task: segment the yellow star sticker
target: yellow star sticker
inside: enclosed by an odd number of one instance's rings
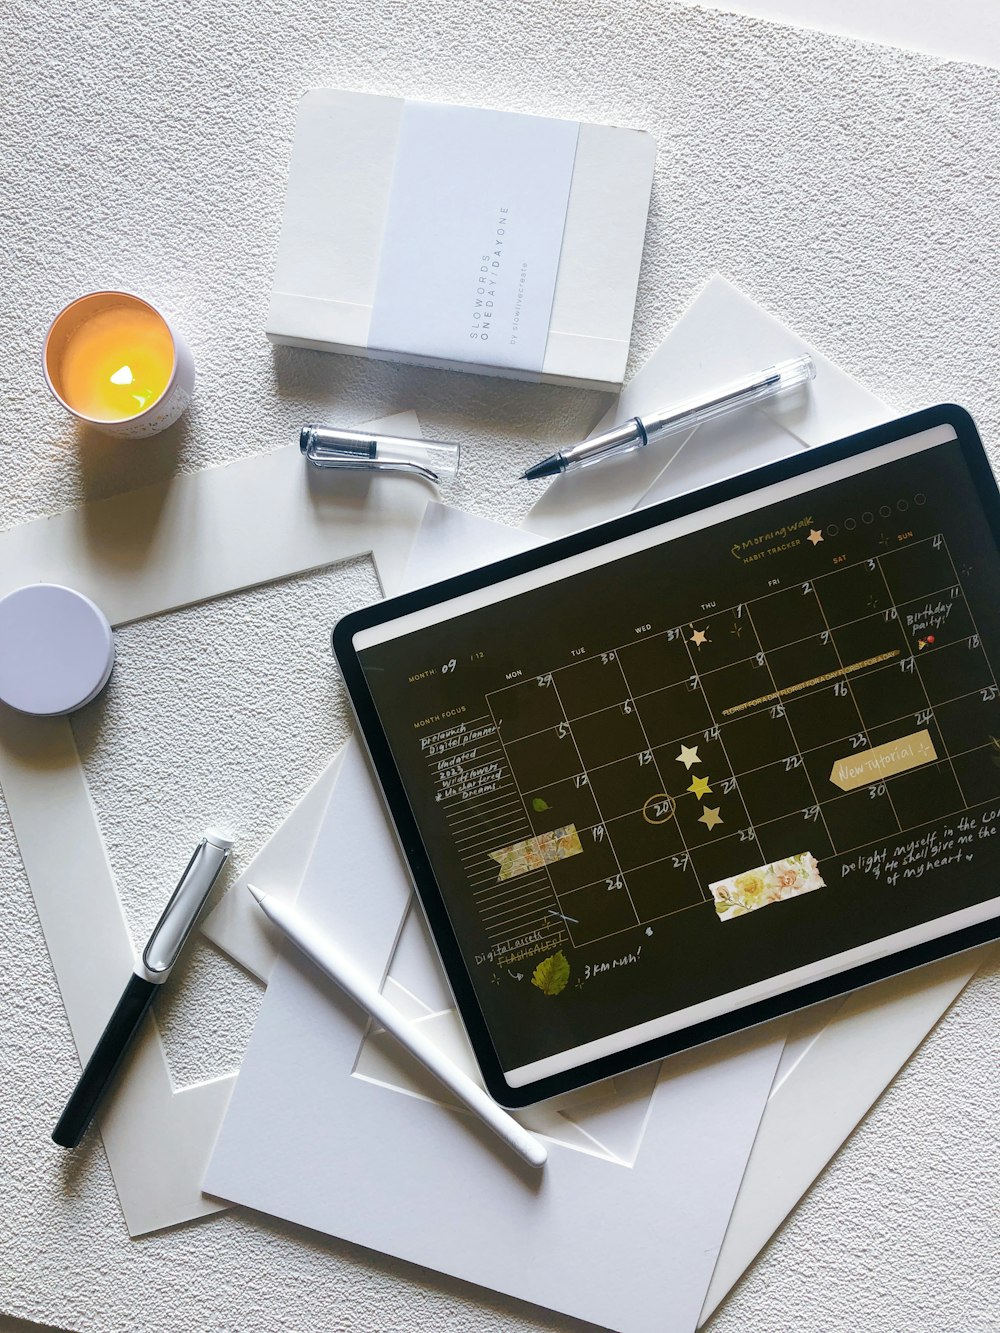
[[[712,790],[708,779],[695,775],[691,783],[686,790],[690,792],[698,799],[711,792]]]
[[[698,821],[704,824],[708,830],[724,822],[719,812],[720,807],[711,808],[703,805],[703,813]]]
[[[807,539],[814,546],[823,541],[822,530],[811,529]]]
[[[687,770],[693,765],[701,762],[698,753],[698,747],[689,747],[682,745],[679,753],[675,760],[684,764]]]
[[[699,647],[708,642],[707,635],[707,630],[695,630],[692,625],[693,632],[688,641]]]

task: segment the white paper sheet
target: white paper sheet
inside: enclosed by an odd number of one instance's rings
[[[66,583],[88,593],[117,624],[371,551],[383,584],[397,587],[430,491],[410,478],[354,476],[338,484],[306,470],[295,444],[53,515],[0,533],[0,594],[31,580]],[[31,718],[4,709],[0,714],[0,781],[81,1061],[89,1056],[135,962],[134,949],[67,718]],[[231,1088],[232,1075],[180,1088],[172,1080],[154,1015],[129,1053],[128,1076],[101,1114],[101,1132],[127,1225],[134,1235],[206,1215],[218,1208],[200,1192],[201,1180]],[[399,433],[420,432],[415,414],[403,413],[372,426]],[[67,897],[64,886],[70,872],[77,891]]]
[[[629,383],[598,429],[712,390],[744,374],[756,372],[777,361],[810,353],[818,369],[808,393],[773,400],[766,407],[722,418],[687,435],[682,434],[612,462],[566,474],[547,488],[523,526],[547,540],[604,521],[643,505],[702,486],[891,419],[896,414],[827,359],[720,276],[711,278],[668,336]]]
[[[1000,8],[979,0],[955,0],[946,6],[934,0],[882,0],[882,4],[865,0],[711,0],[708,7],[755,16],[770,21],[926,53],[948,60],[990,65],[1000,69]],[[701,0],[682,0],[691,5]]]
[[[388,1042],[366,1031],[365,1017],[290,953],[279,957],[205,1184],[206,1190],[498,1290],[622,1330],[688,1330],[693,1329],[780,1051],[781,1040],[764,1031],[670,1061],[655,1077],[642,1073],[592,1090],[568,1106],[532,1108],[524,1119],[549,1140],[550,1160],[541,1180],[526,1171],[477,1121],[450,1107]],[[307,911],[342,942],[372,975],[404,979],[411,996],[437,988],[428,1009],[446,997],[425,938],[399,930],[410,900],[409,883],[358,745],[349,745],[299,898]],[[456,519],[452,510],[431,517],[440,529]]]

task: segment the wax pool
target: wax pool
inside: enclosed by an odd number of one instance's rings
[[[69,337],[61,353],[57,390],[72,410],[97,421],[122,421],[142,413],[159,399],[168,385],[174,365],[174,345],[164,320],[153,310],[137,304],[123,304],[98,311],[78,326]]]

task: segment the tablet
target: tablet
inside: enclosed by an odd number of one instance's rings
[[[505,1106],[525,1105],[1000,936],[1000,508],[996,484],[972,420],[961,408],[941,405],[347,616],[334,631],[334,646],[377,776],[487,1088]]]

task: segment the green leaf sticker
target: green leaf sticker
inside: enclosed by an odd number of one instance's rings
[[[540,813],[549,809],[547,802],[543,799],[539,797],[535,797],[532,801],[532,806],[535,811]]]
[[[544,959],[535,967],[531,980],[545,995],[556,995],[565,989],[570,977],[570,965],[563,952],[559,952]]]

